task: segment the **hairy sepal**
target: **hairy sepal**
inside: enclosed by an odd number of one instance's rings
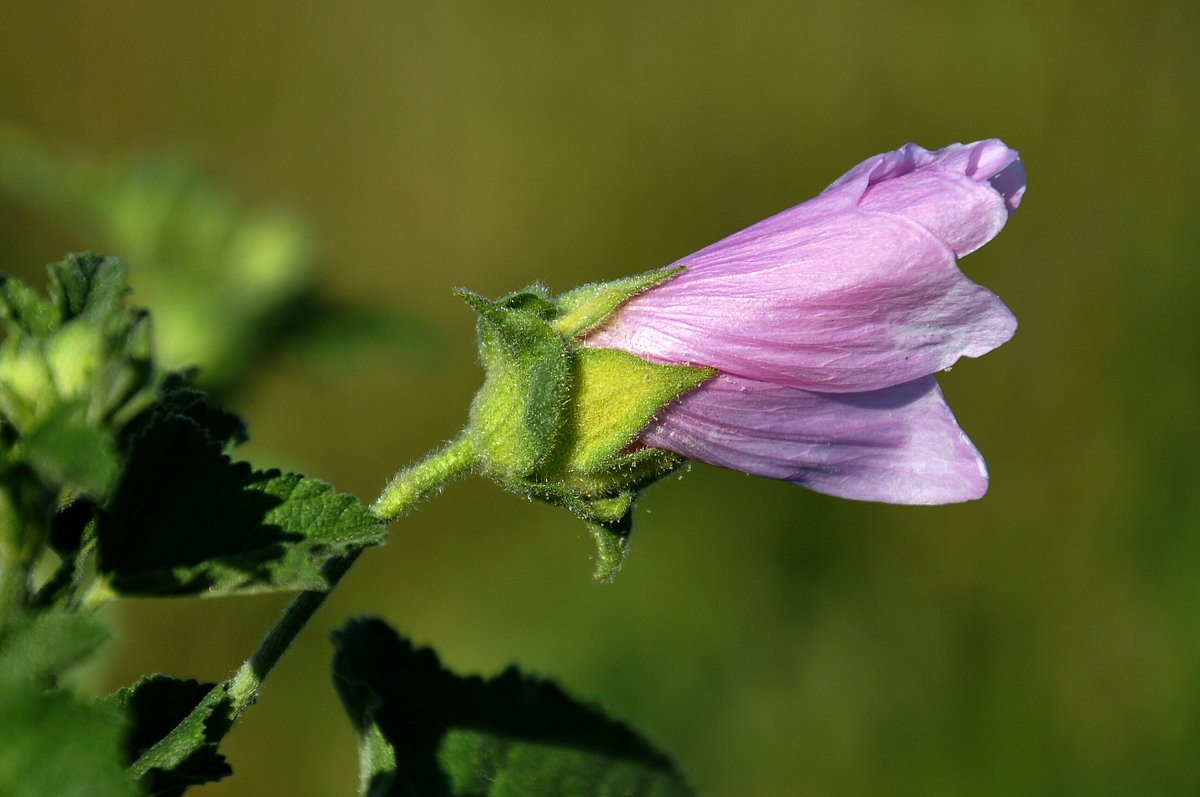
[[[609,580],[623,562],[628,546],[633,506],[641,490],[681,464],[682,458],[660,449],[638,447],[637,436],[662,408],[715,375],[712,369],[649,362],[626,352],[580,346],[578,336],[604,322],[625,300],[671,278],[677,272],[665,270],[607,283],[585,286],[553,300],[539,285],[494,301],[463,291],[459,293],[479,315],[480,358],[488,374],[473,403],[469,430],[484,473],[509,490],[567,509],[586,522],[598,546],[597,580]]]

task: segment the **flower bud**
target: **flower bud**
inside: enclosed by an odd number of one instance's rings
[[[626,549],[633,503],[641,490],[678,466],[683,458],[667,451],[630,445],[663,407],[716,374],[713,369],[650,362],[628,352],[580,347],[579,335],[599,325],[629,297],[672,278],[672,272],[657,272],[607,283],[586,286],[554,299],[539,285],[494,301],[463,291],[459,293],[478,314],[479,353],[488,377],[472,403],[468,430],[481,472],[514,492],[567,508],[589,524],[600,551],[596,578],[607,579],[617,570]]]

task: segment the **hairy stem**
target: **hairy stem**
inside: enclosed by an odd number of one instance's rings
[[[321,572],[328,586],[322,590],[307,590],[300,593],[288,604],[280,618],[262,639],[253,653],[230,679],[219,685],[168,735],[145,751],[129,769],[135,777],[140,777],[148,771],[194,749],[194,742],[188,738],[187,727],[198,721],[205,724],[207,742],[214,743],[220,739],[247,708],[254,703],[263,682],[299,633],[314,615],[359,556],[360,550],[326,561]],[[452,480],[471,471],[475,464],[473,447],[465,437],[461,437],[421,461],[397,474],[369,509],[379,520],[390,521],[399,518],[423,499]],[[224,716],[214,717],[221,702],[225,703]]]
[[[475,467],[475,455],[474,448],[469,438],[463,435],[448,444],[442,449],[396,475],[372,505],[370,509],[375,516],[385,521],[397,519],[430,493],[439,489],[451,480]]]

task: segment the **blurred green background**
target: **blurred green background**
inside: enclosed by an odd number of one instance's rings
[[[493,296],[541,279],[555,289],[657,267],[817,192],[860,159],[911,140],[930,148],[997,135],[1022,152],[1030,178],[1026,201],[997,240],[964,262],[965,271],[1003,297],[1022,323],[1015,340],[982,360],[965,362],[941,380],[960,421],[989,460],[992,491],[973,505],[925,509],[856,504],[703,466],[653,489],[642,502],[632,558],[613,586],[592,585],[586,532],[566,513],[516,499],[479,480],[457,484],[394,528],[390,545],[367,554],[289,655],[226,746],[237,775],[199,795],[350,795],[355,785],[355,739],[328,683],[328,631],[349,615],[378,614],[464,672],[492,673],[515,660],[629,720],[672,755],[705,795],[1197,795],[1200,786],[1200,361],[1196,130],[1200,127],[1200,6],[1186,2],[843,3],[547,2],[38,3],[8,0],[0,14],[0,121],[54,154],[99,162],[156,152],[186,159],[250,207],[284,211],[304,224],[320,291],[338,303],[382,309],[411,332],[397,345],[283,354],[229,396],[251,425],[253,460],[303,469],[370,500],[394,470],[455,434],[478,382],[471,313],[449,291],[459,285]],[[146,670],[219,680],[239,664],[286,598],[124,602],[109,614],[120,635],[97,688],[127,683]],[[2,268],[30,275],[71,249],[104,247],[43,207],[10,195],[0,199]]]

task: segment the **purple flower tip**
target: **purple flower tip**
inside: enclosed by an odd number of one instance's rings
[[[956,261],[995,237],[1024,196],[1025,174],[1017,153],[995,138],[931,151],[912,144],[861,162],[815,198],[747,228],[676,262],[685,269],[677,277],[627,301],[606,324],[586,337],[585,346],[622,349],[652,361],[714,367],[721,375],[668,406],[641,436],[644,443],[702,461],[762,476],[793,480],[830,495],[895,503],[944,503],[978,498],[986,491],[987,474],[981,457],[959,428],[931,376],[963,357],[978,357],[1007,341],[1016,329],[1016,319],[995,295],[963,276]]]

